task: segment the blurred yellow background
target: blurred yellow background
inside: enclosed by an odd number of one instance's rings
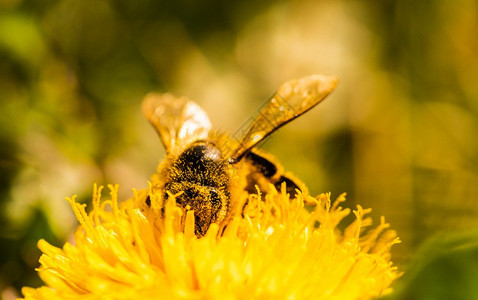
[[[356,204],[372,208],[375,223],[383,214],[404,241],[393,248],[394,262],[404,270],[422,242],[437,233],[467,230],[478,226],[478,2],[470,0],[446,1],[366,1],[362,0],[288,1],[181,1],[0,0],[0,217],[1,231],[0,288],[9,296],[25,285],[37,286],[41,283],[34,272],[40,254],[36,247],[37,239],[44,238],[56,245],[62,245],[77,224],[65,198],[76,193],[83,202],[89,202],[93,184],[119,183],[123,200],[132,195],[132,188],[145,188],[164,152],[155,132],[140,113],[140,101],[147,92],[159,91],[188,96],[204,108],[216,128],[232,134],[258,114],[258,110],[282,82],[314,73],[338,76],[339,86],[324,103],[275,133],[261,147],[279,158],[286,170],[293,172],[308,185],[312,194],[331,191],[334,196],[346,191],[349,199],[345,206],[354,208]]]

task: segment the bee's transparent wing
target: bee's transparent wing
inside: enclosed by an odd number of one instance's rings
[[[178,145],[188,145],[197,140],[206,139],[211,128],[211,124],[207,115],[200,106],[185,97],[177,98],[170,94],[163,94],[151,93],[145,96],[142,105],[143,112],[146,117],[156,129],[167,152],[172,152]]]
[[[328,95],[335,87],[337,83],[337,79],[333,76],[317,75],[313,75],[303,78],[286,82],[282,84],[265,107],[261,110],[259,115],[242,138],[240,143],[230,159],[231,163],[236,163],[253,147],[270,134],[282,126],[306,112],[316,105]]]

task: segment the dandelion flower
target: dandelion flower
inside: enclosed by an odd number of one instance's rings
[[[46,285],[36,289],[26,287],[22,291],[25,299],[256,299],[359,299],[373,298],[390,292],[390,284],[399,274],[390,261],[390,247],[399,241],[382,218],[380,225],[364,234],[364,228],[371,226],[371,219],[364,216],[371,211],[358,206],[354,212],[356,220],[343,231],[336,227],[351,211],[339,206],[345,199],[343,194],[332,203],[329,194],[322,194],[315,199],[301,194],[291,201],[285,191],[273,190],[264,196],[259,193],[250,195],[243,213],[232,218],[224,228],[213,223],[201,239],[194,234],[194,211],[185,212],[169,200],[164,209],[156,214],[146,213],[138,208],[137,201],[153,191],[138,191],[132,199],[119,204],[117,197],[118,186],[110,186],[110,200],[101,200],[101,188],[95,188],[91,212],[87,213],[84,204],[77,203],[74,198],[68,199],[80,224],[74,236],[75,244],[66,243],[61,250],[40,239],[38,245],[42,252],[38,273]],[[313,210],[306,209],[312,202]]]

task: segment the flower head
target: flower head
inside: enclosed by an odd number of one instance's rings
[[[155,207],[150,211],[142,211],[137,204],[149,191],[138,191],[133,198],[118,205],[117,186],[109,186],[111,199],[101,201],[101,188],[95,187],[92,212],[87,213],[84,205],[75,202],[75,198],[69,199],[80,225],[74,236],[76,245],[66,243],[61,250],[40,239],[38,245],[43,253],[38,271],[46,285],[37,289],[26,288],[22,291],[26,299],[67,299],[71,298],[94,299],[229,299],[246,298],[343,299],[374,298],[390,291],[389,285],[399,274],[390,261],[390,247],[399,241],[382,218],[380,225],[363,233],[372,223],[365,215],[371,211],[357,206],[354,222],[342,231],[336,227],[351,211],[339,206],[345,199],[343,194],[333,204],[328,193],[314,198],[299,194],[297,198],[290,200],[286,190],[269,192],[266,196],[260,194],[250,195],[242,213],[231,218],[225,226],[211,225],[206,235],[198,239],[194,233],[194,212],[181,210],[173,201],[168,201],[163,209]]]

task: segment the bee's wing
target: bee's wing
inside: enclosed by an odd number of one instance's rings
[[[211,128],[211,124],[207,115],[200,106],[185,97],[177,98],[170,94],[163,94],[151,93],[146,95],[143,101],[142,106],[143,113],[156,129],[167,152],[172,152],[178,145],[188,145],[196,140],[202,139],[206,139]]]
[[[337,83],[337,79],[333,76],[317,75],[312,75],[301,79],[288,81],[282,84],[265,107],[261,110],[259,115],[242,138],[240,144],[234,151],[230,161],[233,163],[237,162],[253,147],[270,134],[282,126],[306,112],[316,105],[328,95],[335,87]]]

